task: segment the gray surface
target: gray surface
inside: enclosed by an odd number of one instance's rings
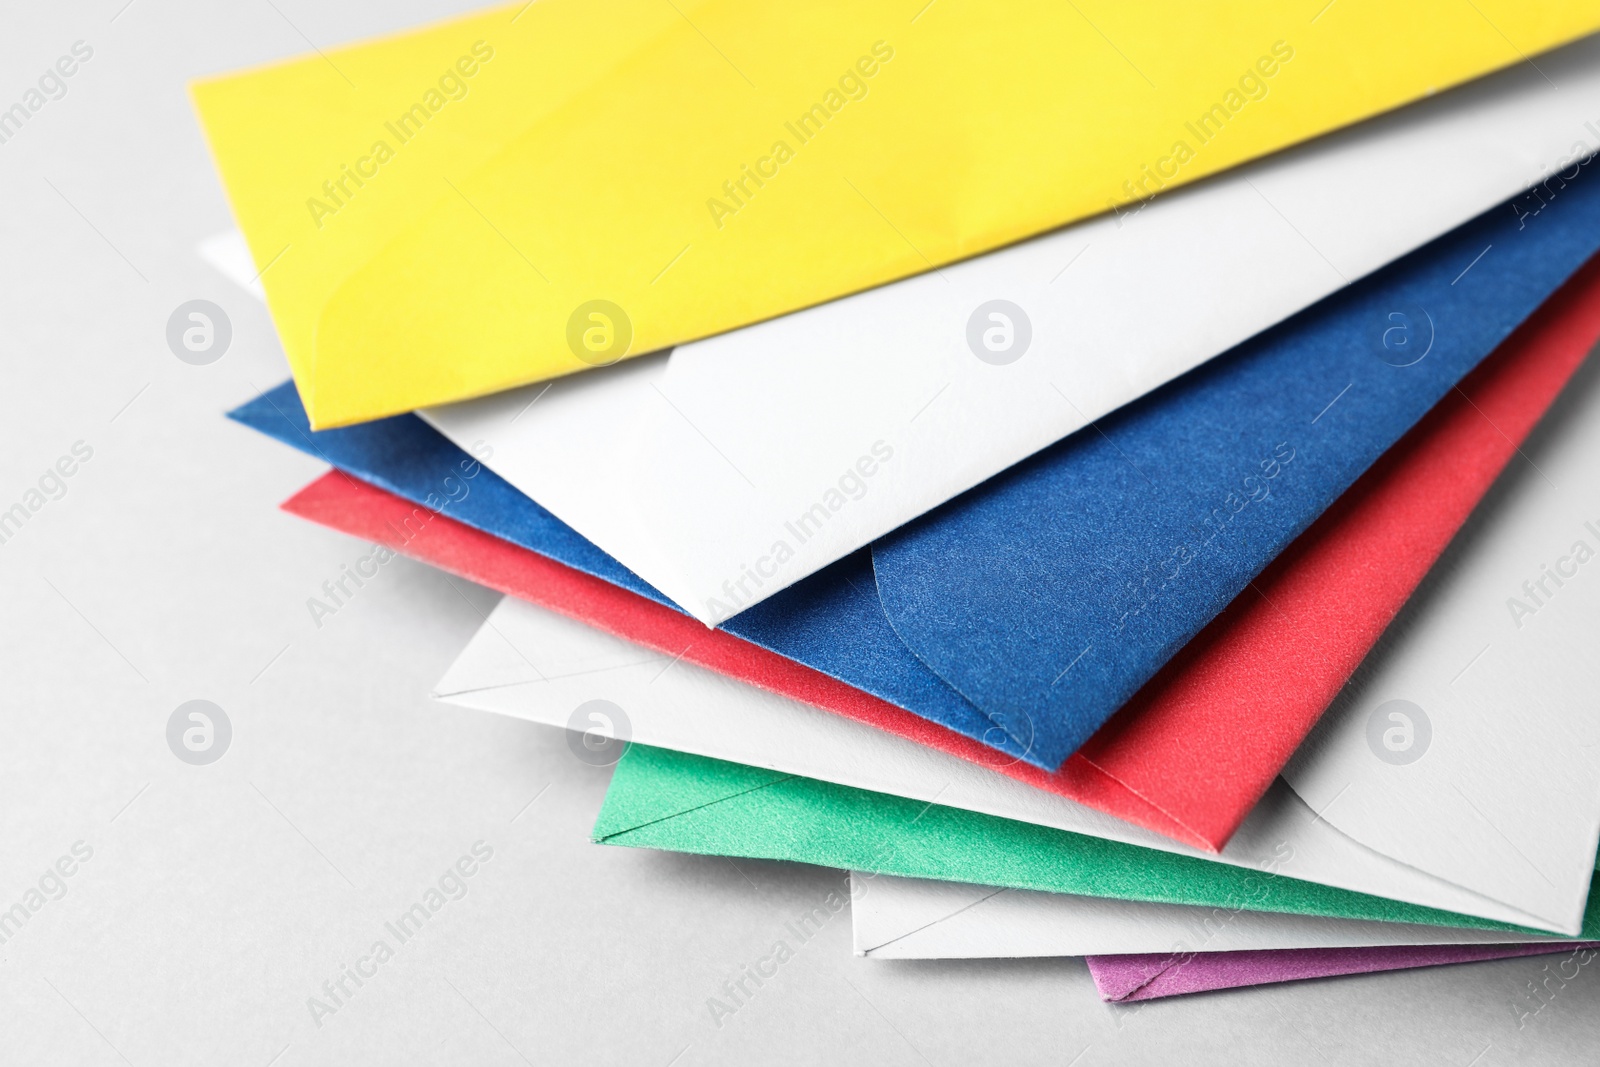
[[[320,466],[222,419],[221,413],[287,373],[265,312],[194,259],[193,245],[230,221],[183,89],[185,79],[447,15],[450,3],[369,4],[367,12],[301,0],[220,4],[101,0],[93,4],[11,6],[0,18],[0,105],[7,106],[78,38],[96,55],[0,152],[0,510],[11,505],[80,438],[95,454],[0,552],[0,910],[21,899],[49,865],[81,839],[94,853],[0,950],[0,1063],[189,1064],[608,1062],[653,1065],[735,1062],[1032,1063],[1432,1063],[1583,1062],[1600,1031],[1600,965],[1551,988],[1538,1015],[1527,985],[1550,974],[1537,959],[1248,990],[1119,1009],[1100,1004],[1081,961],[882,963],[853,959],[843,912],[736,1015],[713,1026],[705,1001],[844,879],[835,871],[657,855],[585,843],[608,773],[577,761],[558,732],[433,704],[425,694],[493,602],[492,594],[397,560],[318,630],[304,602],[364,548],[274,509]],[[492,845],[494,858],[338,1011],[314,1025],[306,999],[355,959],[476,840]],[[164,342],[168,314],[190,299],[212,299],[232,316],[233,348],[208,367],[179,362]],[[167,718],[190,699],[214,700],[233,723],[232,748],[209,767],[181,762],[166,745]]]

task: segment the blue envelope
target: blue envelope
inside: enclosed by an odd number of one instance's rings
[[[1569,186],[1540,189],[1549,204],[1533,219],[1507,205],[1491,211],[856,553],[725,622],[721,628],[1047,770],[1054,770],[1280,552],[1600,247],[1600,184],[1585,171]],[[232,411],[232,417],[379,486],[567,565],[675,608],[664,596],[510,485],[486,470],[458,500],[446,481],[469,456],[411,414],[313,434],[290,382]]]

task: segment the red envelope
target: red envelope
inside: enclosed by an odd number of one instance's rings
[[[1584,267],[1355,484],[1056,773],[1042,771],[814,670],[627,591],[438,514],[409,537],[397,533],[406,518],[427,510],[336,470],[324,475],[282,505],[286,511],[381,544],[460,576],[532,602],[642,645],[945,751],[1197,847],[1220,850],[1381,634],[1600,336],[1600,261],[1599,257]]]

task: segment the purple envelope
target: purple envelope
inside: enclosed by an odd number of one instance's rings
[[[1491,945],[1399,946],[1089,956],[1085,959],[1103,1000],[1115,1002],[1130,1002],[1198,992],[1312,978],[1366,973],[1562,952],[1584,952],[1581,962],[1586,962],[1600,943],[1563,941]]]

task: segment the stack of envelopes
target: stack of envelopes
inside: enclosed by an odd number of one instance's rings
[[[798,5],[541,0],[198,84],[193,95],[239,226],[200,252],[267,301],[294,376],[230,415],[334,467],[283,505],[288,511],[508,594],[435,689],[443,701],[566,728],[576,756],[616,768],[592,836],[602,844],[812,863],[850,870],[855,951],[873,957],[1086,956],[1104,998],[1129,1001],[1220,987],[1589,948],[1600,914],[1588,901],[1600,826],[1600,658],[1600,364],[1584,360],[1600,334],[1600,18],[1592,2],[1286,5],[950,5],[861,0]],[[337,587],[307,610],[337,610]]]

